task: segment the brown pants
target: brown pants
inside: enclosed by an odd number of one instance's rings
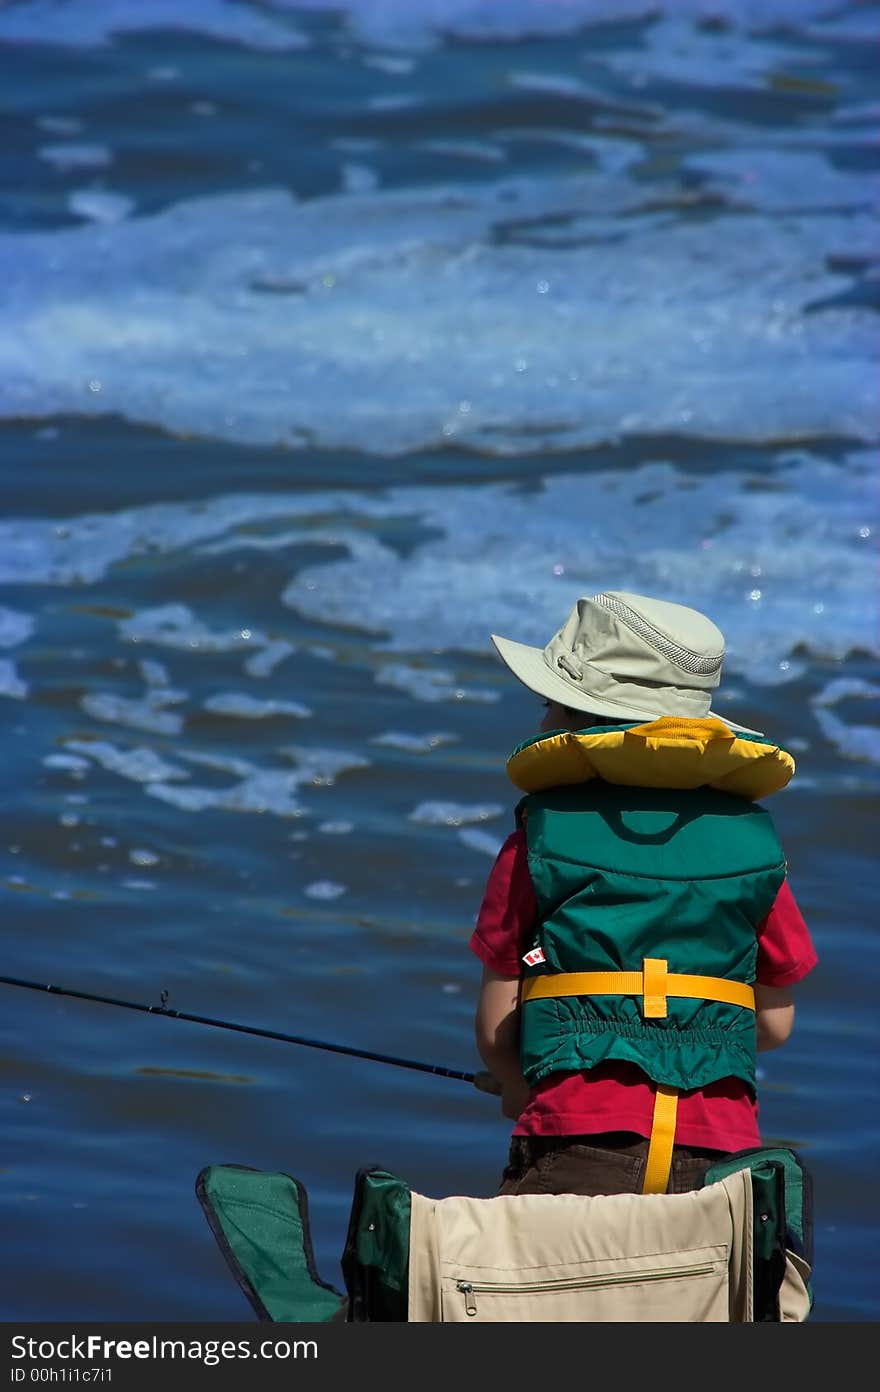
[[[512,1136],[508,1162],[497,1194],[575,1194],[589,1196],[642,1192],[649,1140],[630,1132],[607,1132],[593,1135],[549,1137]],[[725,1156],[725,1152],[675,1145],[667,1193],[681,1193],[701,1188],[703,1176],[708,1167]]]

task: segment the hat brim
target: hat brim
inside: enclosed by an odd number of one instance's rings
[[[645,721],[661,718],[657,710],[640,709],[629,703],[617,703],[612,700],[576,690],[571,684],[548,667],[542,649],[491,634],[491,640],[503,662],[520,682],[535,694],[567,707],[622,721],[634,720]],[[725,715],[709,710],[705,718],[717,718],[735,732],[762,736],[763,732],[738,724]]]

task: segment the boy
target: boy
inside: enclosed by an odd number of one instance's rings
[[[508,762],[509,777],[526,795],[517,806],[517,828],[502,846],[490,875],[470,945],[484,966],[475,1023],[478,1051],[502,1091],[502,1113],[516,1122],[499,1194],[681,1192],[700,1187],[704,1171],[722,1155],[759,1145],[754,1053],[785,1044],[794,1023],[792,987],[814,967],[818,958],[786,879],[786,861],[768,813],[755,801],[787,785],[795,765],[784,749],[710,711],[710,694],[720,682],[724,637],[707,617],[685,606],[624,592],[605,592],[579,601],[544,650],[491,635],[500,657],[522,684],[545,700],[541,734],[518,747]]]

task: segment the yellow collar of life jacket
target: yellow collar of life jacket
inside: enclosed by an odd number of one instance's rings
[[[737,734],[718,717],[694,718],[664,717],[625,728],[583,731],[558,730],[520,745],[507,762],[507,773],[514,785],[527,794],[563,785],[579,784],[597,778],[614,784],[654,788],[681,789],[712,788],[755,801],[786,787],[795,770],[795,761],[786,750],[762,738]]]

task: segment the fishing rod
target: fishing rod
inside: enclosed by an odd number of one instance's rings
[[[473,1073],[324,1041],[176,1010],[167,1005],[168,991],[162,990],[159,1005],[150,1005],[0,974],[1,984],[84,1000],[182,1020],[198,1024],[276,1040],[286,1043],[308,1047],[406,1068],[471,1083],[480,1090],[494,1093],[497,1086],[491,1074],[483,1072]]]

